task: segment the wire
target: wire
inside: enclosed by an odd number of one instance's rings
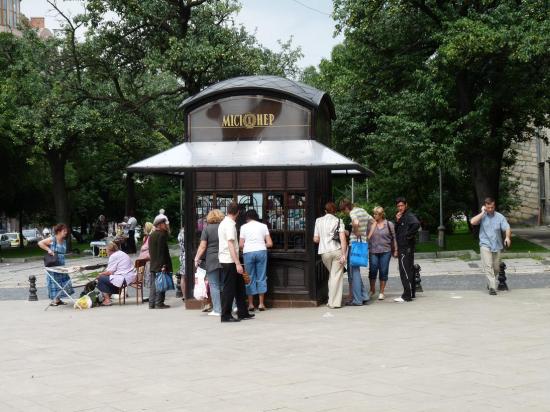
[[[291,0],[294,2],[308,9],[327,16],[332,16],[332,14],[331,13],[327,13],[325,12],[310,6],[298,0]]]

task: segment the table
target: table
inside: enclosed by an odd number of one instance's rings
[[[92,251],[92,256],[97,257],[102,257],[106,257],[106,248],[107,242],[105,241],[93,241],[91,242],[90,243],[90,247]],[[96,255],[95,251],[95,248],[97,248],[98,252]],[[105,252],[104,256],[103,255],[103,251],[105,251]]]
[[[63,273],[68,274],[71,279],[71,284],[74,289],[85,286],[85,284],[94,279],[95,281],[96,275],[90,276],[91,272],[87,274],[83,272],[95,271],[103,269],[108,265],[105,264],[95,264],[97,265],[75,266],[62,266],[44,267],[47,277],[58,286],[60,290],[53,300],[55,300],[63,294],[75,305],[80,309],[82,309],[77,302],[54,278],[51,273]],[[80,285],[72,284],[73,279],[79,281],[84,282]],[[50,301],[44,310],[46,311],[50,306]]]

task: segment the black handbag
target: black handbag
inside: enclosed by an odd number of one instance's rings
[[[44,266],[46,267],[50,267],[57,266],[58,258],[57,254],[54,254],[53,256],[48,253],[44,256]]]

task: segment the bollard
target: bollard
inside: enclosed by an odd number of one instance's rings
[[[507,278],[505,272],[506,266],[504,262],[500,262],[500,268],[498,276],[499,286],[498,284],[497,290],[502,291],[508,291],[509,289],[506,282]]]
[[[176,273],[177,282],[176,283],[176,297],[179,298],[183,297],[183,294],[181,290],[181,284],[182,276],[180,272]]]
[[[413,268],[414,272],[415,284],[415,291],[418,292],[423,292],[423,289],[421,283],[421,277],[420,273],[421,269],[420,265],[416,264],[414,264]]]
[[[28,301],[38,301],[36,285],[36,276],[32,275],[30,275],[29,278],[30,287],[29,288],[29,296]]]

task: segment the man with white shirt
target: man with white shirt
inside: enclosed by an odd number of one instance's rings
[[[221,322],[237,322],[241,320],[254,318],[254,315],[249,313],[245,300],[246,300],[245,286],[243,276],[244,269],[239,259],[239,246],[236,227],[236,221],[239,214],[239,207],[234,201],[227,207],[227,214],[218,227],[219,248],[218,257],[219,261],[222,266],[223,288],[221,298],[221,304],[222,308],[221,317]],[[231,313],[232,309],[233,300],[236,300],[238,318],[234,318]]]

